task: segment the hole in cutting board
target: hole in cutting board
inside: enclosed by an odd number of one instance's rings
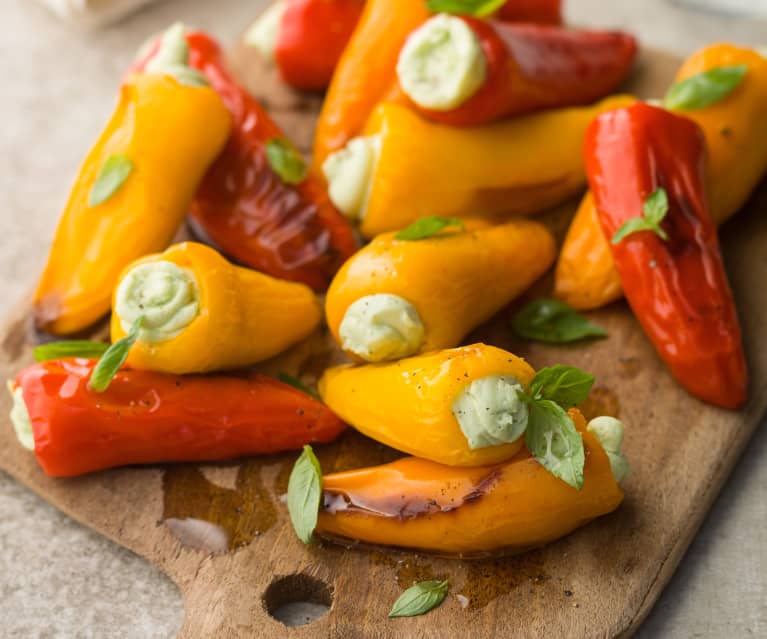
[[[333,592],[331,587],[321,580],[306,574],[302,573],[278,577],[270,583],[263,596],[263,601],[269,615],[286,626],[292,627],[305,625],[314,622],[323,616],[329,611],[333,601]]]

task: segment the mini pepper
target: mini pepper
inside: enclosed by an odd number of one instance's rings
[[[360,366],[338,366],[326,370],[319,382],[319,392],[324,402],[345,421],[367,436],[399,450],[443,464],[458,466],[475,466],[495,463],[509,459],[523,447],[528,415],[527,407],[519,393],[526,392],[535,372],[524,360],[498,348],[484,344],[473,345],[430,353],[390,362]]]
[[[698,109],[679,111],[698,124],[705,135],[708,154],[706,173],[707,196],[712,217],[717,225],[722,224],[743,206],[767,171],[767,120],[762,116],[767,110],[767,59],[754,50],[727,44],[716,44],[696,52],[680,68],[676,80],[680,81],[722,67],[746,64],[747,70],[740,84],[724,99]],[[555,281],[555,295],[578,309],[597,308],[620,298],[622,294],[620,281],[608,243],[600,226],[597,213],[590,196],[584,199],[567,233],[556,268]]]
[[[134,259],[167,246],[180,226],[203,174],[224,146],[231,127],[231,118],[221,99],[203,76],[186,65],[188,53],[182,25],[170,28],[163,37],[160,55],[145,72],[132,74],[123,83],[115,112],[83,164],[59,223],[46,266],[34,296],[34,314],[37,327],[55,334],[68,334],[84,329],[108,312],[111,292],[122,269]]]
[[[294,88],[305,90],[325,90],[329,84],[336,66],[357,24],[364,6],[364,0],[279,0],[269,6],[249,28],[244,37],[244,43],[256,48],[266,60],[275,64],[282,80]]]
[[[346,148],[328,157],[323,166],[331,198],[348,217],[359,221],[361,234],[368,238],[387,231],[402,229],[421,217],[435,215],[450,217],[496,217],[503,214],[528,214],[542,211],[566,200],[577,193],[585,183],[582,149],[583,135],[588,124],[598,113],[631,103],[634,98],[616,95],[592,106],[551,110],[481,127],[460,129],[427,121],[405,106],[389,103],[380,104],[372,115],[363,136],[352,140]]]
[[[507,23],[495,20],[488,21],[466,16],[439,14],[429,19],[410,35],[399,55],[397,69],[399,84],[415,108],[429,119],[455,126],[476,125],[531,111],[591,103],[613,92],[631,69],[637,50],[636,39],[623,32],[581,31],[546,25]]]
[[[329,442],[344,430],[344,424],[324,406],[307,394],[272,378],[254,373],[187,377],[124,369],[118,372],[106,391],[98,394],[87,386],[97,360],[69,359],[37,363],[22,371],[9,386],[14,396],[13,419],[20,441],[33,451],[45,474],[55,477],[69,477],[117,466],[184,461],[213,461],[297,449],[310,442]]]
[[[375,545],[385,545],[446,554],[473,555],[497,551],[520,552],[554,541],[595,518],[616,510],[624,497],[618,482],[623,476],[614,474],[609,455],[620,455],[623,425],[611,418],[597,418],[587,425],[577,408],[568,413],[582,437],[585,450],[584,483],[580,491],[553,476],[525,450],[502,464],[467,468],[452,467],[413,457],[402,459],[386,465],[325,475],[322,481],[323,495],[316,530],[320,536],[356,540]]]
[[[497,226],[481,223],[450,229],[438,235],[413,241],[398,238],[398,234],[388,233],[379,236],[348,260],[333,280],[326,297],[326,316],[328,325],[337,342],[350,354],[368,361],[380,361],[456,346],[469,331],[484,322],[523,292],[550,267],[555,255],[555,243],[552,234],[541,224],[526,220],[518,220]]]
[[[280,280],[249,269],[232,265],[210,247],[195,242],[185,242],[172,246],[163,253],[147,256],[127,266],[114,293],[111,333],[112,341],[124,338],[139,315],[144,317],[138,337],[128,356],[127,364],[133,368],[180,374],[239,368],[270,358],[309,335],[321,322],[321,308],[311,289],[302,284]]]
[[[638,103],[630,107],[602,114],[593,121],[586,134],[585,153],[589,181],[601,224],[606,236],[612,239],[610,246],[626,297],[643,329],[678,382],[692,394],[706,401],[725,408],[737,408],[745,401],[747,393],[747,373],[738,318],[721,256],[715,226],[708,210],[703,182],[705,154],[705,141],[700,127],[690,120],[644,103]],[[621,237],[626,222],[650,215],[646,210],[652,197],[654,208],[661,207],[661,221],[655,230],[640,230]]]

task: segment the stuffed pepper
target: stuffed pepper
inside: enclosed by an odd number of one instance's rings
[[[339,267],[356,249],[356,242],[350,226],[329,200],[322,179],[308,171],[301,156],[258,102],[230,78],[219,45],[206,33],[195,32],[186,34],[191,65],[205,74],[230,111],[234,123],[231,135],[224,149],[203,179],[192,201],[190,218],[194,232],[211,241],[226,254],[246,265],[279,278],[303,282],[316,290],[324,290]],[[153,58],[152,50],[136,66],[140,68]]]
[[[458,466],[475,466],[495,463],[509,459],[523,447],[528,415],[527,407],[521,395],[527,392],[536,372],[524,360],[498,348],[483,344],[434,352],[390,362],[360,366],[343,365],[327,369],[319,381],[319,392],[324,402],[343,419],[362,433],[395,449],[444,464]]]
[[[767,171],[767,121],[763,116],[767,108],[767,60],[756,51],[727,44],[717,44],[698,51],[684,63],[677,76],[677,88],[689,82],[698,82],[699,86],[711,85],[709,78],[726,73],[738,81],[717,100],[704,104],[679,104],[672,109],[696,122],[704,132],[708,154],[706,185],[710,211],[716,224],[722,224],[742,207]],[[622,290],[608,242],[600,226],[597,213],[590,196],[584,199],[568,231],[556,269],[555,290],[557,296],[578,309],[597,308],[621,297]]]
[[[165,249],[181,224],[203,175],[225,144],[231,127],[231,118],[219,95],[210,87],[205,76],[188,65],[188,48],[180,24],[168,30],[163,37],[158,54],[143,72],[131,74],[123,83],[115,112],[82,166],[57,229],[48,260],[34,297],[34,311],[37,327],[55,334],[68,334],[86,328],[108,312],[111,292],[123,267],[146,253]]]
[[[33,452],[46,474],[56,477],[68,477],[123,465],[181,461],[213,461],[296,449],[310,442],[329,442],[344,430],[344,424],[324,406],[307,394],[272,378],[252,373],[186,377],[126,369],[119,371],[105,392],[96,392],[88,385],[97,360],[67,359],[38,363],[24,370],[8,385],[15,399],[11,417],[20,443]]]
[[[333,336],[347,353],[366,361],[390,360],[439,349],[456,347],[467,333],[487,320],[523,292],[550,267],[556,254],[553,235],[542,225],[528,220],[520,220],[497,226],[481,223],[465,224],[439,218],[424,218],[403,232],[380,235],[350,259],[334,278],[326,297],[326,319]],[[443,231],[425,237],[417,232],[429,224],[435,229],[445,225]]]
[[[305,90],[325,90],[329,84],[336,66],[356,26],[364,6],[364,0],[278,0],[267,8],[249,28],[244,37],[245,44],[256,48],[266,61],[275,64],[282,81],[295,88]]]
[[[616,509],[624,499],[619,483],[628,473],[628,465],[620,450],[623,433],[623,425],[612,417],[598,417],[588,424],[577,410],[571,409],[568,414],[584,444],[583,484],[580,490],[555,476],[525,450],[502,464],[468,468],[452,467],[417,458],[405,458],[386,465],[325,475],[322,479],[322,498],[316,530],[320,536],[445,554],[474,555],[500,551],[509,553],[520,552],[552,542],[589,522]]]
[[[311,289],[300,283],[278,280],[262,273],[230,264],[212,248],[192,241],[171,246],[165,253],[148,255],[128,266],[120,277],[114,293],[111,333],[113,343],[125,337],[135,323],[142,318],[138,337],[126,361],[133,368],[179,374],[231,369],[249,365],[270,358],[308,336],[321,322],[321,308]]]
[[[578,31],[552,26],[529,24],[514,24],[440,13],[428,20],[409,36],[399,55],[396,69],[400,86],[417,110],[431,120],[458,126],[477,125],[510,116],[542,109],[588,104],[613,92],[630,71],[638,46],[632,36],[619,32]]]
[[[602,227],[609,242],[626,297],[640,324],[677,381],[692,394],[719,407],[736,408],[746,400],[747,374],[738,318],[722,260],[715,227],[706,202],[704,182],[705,139],[698,124],[659,108],[640,103],[598,116],[586,132],[585,153],[589,181]]]
[[[383,232],[405,228],[419,218],[436,214],[444,217],[498,216],[504,214],[527,214],[541,211],[560,203],[579,192],[585,182],[582,151],[583,135],[588,123],[600,112],[631,103],[633,98],[617,95],[592,106],[553,110],[481,127],[460,129],[427,121],[406,107],[392,103],[384,103],[375,110],[362,137],[355,138],[342,150],[330,155],[323,165],[332,201],[351,219],[358,221],[361,234],[368,239]]]

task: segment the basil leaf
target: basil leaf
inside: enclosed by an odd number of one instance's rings
[[[313,542],[313,533],[316,527],[321,500],[322,473],[320,465],[310,445],[305,445],[302,452],[294,466],[289,479],[288,488],[287,503],[291,521],[296,534],[304,543],[309,544]]]
[[[486,17],[496,12],[504,4],[506,0],[427,0],[426,5],[428,10],[435,13],[448,13],[462,15],[469,15],[477,17]]]
[[[416,241],[430,238],[445,229],[451,227],[455,227],[463,229],[465,226],[463,220],[452,218],[446,218],[434,216],[420,218],[405,229],[397,233],[394,237],[399,240],[408,241]]]
[[[593,376],[575,367],[560,365],[556,365],[539,370],[530,384],[530,396],[535,400],[539,399],[550,400],[565,408],[575,406],[585,400],[595,380]]]
[[[658,225],[665,217],[669,208],[668,197],[664,188],[657,188],[645,201],[643,205],[643,217],[649,222]]]
[[[33,350],[33,354],[35,361],[40,362],[57,359],[78,357],[87,358],[99,358],[110,348],[108,343],[86,340],[69,340],[48,343],[36,346]]]
[[[307,168],[303,158],[299,152],[288,142],[280,138],[273,138],[266,143],[266,154],[269,164],[272,169],[280,178],[284,182],[288,184],[299,184],[304,180],[307,174]]]
[[[133,164],[131,160],[124,155],[111,155],[105,161],[89,193],[88,204],[91,207],[97,206],[110,198],[122,185],[127,179],[133,169]]]
[[[140,315],[134,322],[127,336],[119,340],[110,346],[104,353],[93,370],[88,385],[90,389],[96,392],[104,392],[109,386],[112,380],[126,359],[131,348],[137,339],[139,331],[144,319],[144,315]]]
[[[320,399],[318,393],[301,382],[301,380],[283,372],[278,372],[278,380],[307,394],[316,399]]]
[[[562,407],[550,400],[541,399],[530,402],[528,424],[526,434],[526,445],[536,460],[555,476],[577,489],[581,489],[584,481],[583,471],[585,456],[582,437],[577,431],[573,422]]]
[[[740,84],[748,70],[748,66],[744,64],[716,67],[689,77],[674,84],[669,90],[664,99],[663,104],[667,109],[688,110],[697,110],[715,103],[723,99],[728,95]]]
[[[517,335],[524,338],[549,343],[568,343],[588,338],[599,338],[607,336],[607,332],[600,326],[589,321],[565,303],[555,299],[539,299],[531,302],[523,307],[512,319],[512,328]]]
[[[447,580],[441,581],[432,580],[417,583],[404,591],[394,604],[388,617],[408,617],[422,615],[440,605],[444,600],[448,592],[449,585]]]
[[[669,239],[667,233],[660,225],[668,212],[669,206],[667,192],[662,188],[657,188],[645,201],[643,205],[643,213],[641,217],[633,218],[628,220],[618,228],[611,240],[611,244],[616,244],[622,241],[627,236],[640,231],[653,231],[665,241]]]

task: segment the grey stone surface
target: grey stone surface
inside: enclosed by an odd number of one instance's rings
[[[81,158],[105,120],[113,104],[116,83],[141,39],[177,19],[207,28],[225,41],[231,40],[257,11],[261,0],[161,0],[122,23],[99,32],[84,32],[60,22],[31,0],[1,0],[0,23],[3,28],[0,69],[3,80],[0,121],[0,312],[33,284],[45,257],[55,221]],[[172,637],[180,625],[183,612],[179,593],[168,579],[137,557],[79,526],[0,472],[0,637],[112,637],[137,638]],[[668,588],[638,635],[644,639],[667,638],[767,637],[767,502],[767,432],[764,428],[755,437]],[[686,11],[663,0],[566,0],[568,16],[573,23],[627,28],[639,34],[644,43],[684,54],[708,42],[727,39],[753,44],[765,43],[767,23]]]

